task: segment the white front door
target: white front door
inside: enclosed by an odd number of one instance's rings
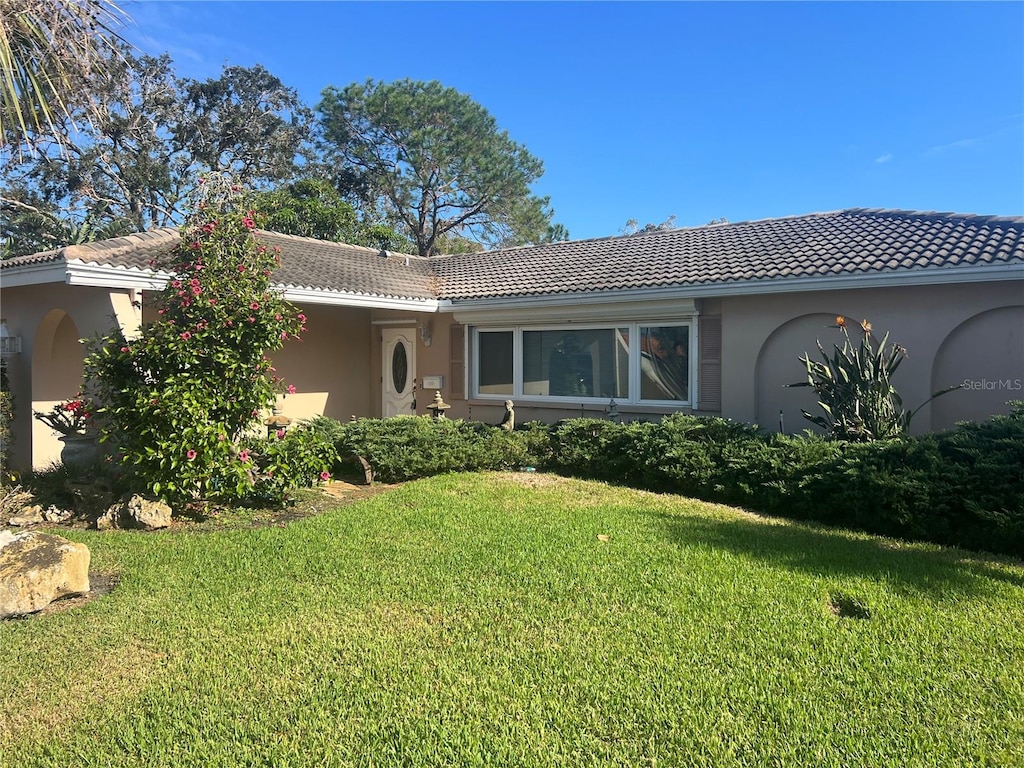
[[[415,348],[414,339],[415,329],[389,329],[382,330],[382,413],[385,418],[398,415],[415,415]]]

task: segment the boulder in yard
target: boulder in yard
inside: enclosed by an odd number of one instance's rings
[[[7,523],[12,526],[21,527],[36,525],[44,522],[43,510],[40,505],[30,505],[20,509]]]
[[[90,590],[88,570],[91,553],[85,545],[72,542],[58,536],[30,531],[22,532],[0,531],[0,619],[32,613],[42,609],[58,598],[86,593]]]
[[[126,501],[110,506],[104,514],[96,522],[97,529],[101,530],[117,528],[132,528],[146,530],[153,530],[168,527],[171,523],[172,510],[165,502],[151,500],[139,495],[135,495]]]

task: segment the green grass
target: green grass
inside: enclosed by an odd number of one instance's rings
[[[764,519],[719,506],[545,475],[444,476],[410,484],[284,527],[155,533],[66,533],[91,547],[95,568],[122,575],[116,591],[71,611],[0,624],[0,765],[361,766],[480,765],[525,766],[915,766],[1024,765],[1024,566],[970,553]]]

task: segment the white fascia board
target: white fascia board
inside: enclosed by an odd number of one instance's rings
[[[114,288],[130,288],[146,290],[162,290],[170,278],[170,273],[94,264],[73,260],[67,262],[67,276],[66,281],[68,285]]]
[[[530,311],[530,318],[541,317],[537,313],[547,311],[560,317],[571,317],[574,312],[604,318],[613,306],[632,303],[637,306],[661,303],[670,308],[679,302],[698,298],[874,288],[1024,280],[1024,265],[993,265],[929,270],[892,272],[864,275],[841,275],[833,277],[811,277],[655,288],[643,288],[604,292],[561,294],[538,296],[447,301],[442,308],[453,312],[457,320],[464,318],[475,320],[478,316],[493,315],[497,318],[522,319],[524,311]]]
[[[593,302],[590,295],[564,297],[547,297],[543,304],[522,304],[502,303],[498,301],[482,302],[470,310],[461,303],[455,303],[452,307],[456,321],[465,324],[497,323],[530,324],[550,322],[588,322],[683,319],[697,315],[697,307],[692,297],[651,297],[640,299],[635,292],[628,296],[595,294]]]
[[[439,302],[435,299],[418,299],[372,296],[333,291],[277,286],[282,290],[284,298],[298,304],[319,304],[323,305],[402,310],[425,313],[437,313]]]
[[[6,268],[0,271],[0,287],[9,288],[40,284],[57,283],[66,283],[66,264],[62,261],[26,265]]]

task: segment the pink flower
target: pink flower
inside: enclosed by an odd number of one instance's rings
[[[157,311],[159,315],[164,315],[166,310],[162,309],[161,309]]]
[[[255,317],[251,316],[247,318],[247,320],[250,324],[255,322]]]
[[[218,435],[218,441],[224,441],[227,439],[225,434],[222,433]]]
[[[250,305],[250,309],[253,310],[258,310],[260,306],[258,302],[252,302]]]
[[[295,394],[297,390],[295,386],[290,384],[287,387],[287,393],[290,394]]]
[[[248,462],[250,457],[248,450],[244,449],[239,452],[239,460],[242,462]]]
[[[202,288],[198,285],[193,285],[192,288],[192,293],[197,296],[201,293]]]
[[[190,449],[186,452],[186,456],[189,461],[196,459],[197,453],[194,449]]]
[[[276,433],[277,438],[280,439],[284,439],[286,433],[285,429],[279,429]]]
[[[275,315],[275,321],[281,321],[283,318],[283,316],[279,313]]]
[[[181,283],[182,284],[180,280],[173,280],[171,283],[172,287],[177,289],[181,287]]]
[[[190,339],[192,335],[188,330],[180,334],[181,339],[186,341]]]
[[[125,353],[129,352],[130,350],[128,346],[123,346],[120,348],[120,352]]]
[[[283,341],[288,339],[288,333],[286,332],[282,332],[281,335],[281,340]]]
[[[247,216],[243,218],[243,225],[249,230],[255,229],[255,221],[251,218]]]
[[[246,271],[246,267],[244,266],[245,265],[239,264],[237,268],[240,273],[244,273]]]
[[[297,316],[298,321],[302,324],[306,324],[306,317],[304,314],[300,313]]]
[[[319,476],[321,481],[328,481],[330,478],[330,473],[326,471],[322,471]]]

